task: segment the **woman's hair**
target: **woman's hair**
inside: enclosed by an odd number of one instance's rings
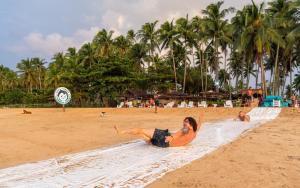
[[[183,120],[188,120],[190,125],[193,127],[193,131],[196,132],[197,130],[198,125],[197,124],[196,120],[192,117],[187,117]]]

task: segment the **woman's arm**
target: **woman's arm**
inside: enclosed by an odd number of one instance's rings
[[[198,124],[197,129],[198,131],[202,125],[202,123],[204,119],[204,113],[202,112],[200,112],[198,120]]]

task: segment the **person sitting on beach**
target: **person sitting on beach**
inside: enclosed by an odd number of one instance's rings
[[[201,115],[199,118],[199,122],[197,123],[195,119],[191,117],[186,117],[183,122],[183,127],[178,131],[174,133],[170,133],[168,129],[164,130],[158,129],[147,129],[135,128],[127,130],[122,130],[124,131],[119,130],[117,126],[113,126],[119,135],[123,135],[126,134],[138,136],[144,139],[146,142],[155,146],[166,148],[164,147],[176,147],[183,146],[188,144],[196,137],[197,131],[201,126]]]
[[[246,112],[240,111],[237,118],[233,119],[236,120],[237,120],[237,119],[241,121],[250,122],[250,116],[245,113]]]

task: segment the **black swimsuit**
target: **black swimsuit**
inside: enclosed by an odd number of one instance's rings
[[[166,148],[164,147],[169,147],[169,142],[165,142],[165,140],[166,136],[170,136],[171,135],[168,130],[168,129],[165,130],[155,129],[153,136],[151,140],[151,143],[156,146]]]

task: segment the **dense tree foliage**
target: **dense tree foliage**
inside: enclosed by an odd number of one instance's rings
[[[152,93],[159,92],[163,93],[174,91],[191,94],[213,90],[224,92],[236,92],[241,89],[249,87],[251,78],[256,80],[256,88],[261,87],[266,94],[283,95],[291,95],[300,91],[299,74],[293,78],[294,72],[299,68],[300,60],[300,0],[274,0],[266,4],[248,4],[241,10],[223,9],[223,0],[209,5],[205,10],[199,11],[199,15],[192,18],[188,16],[171,21],[163,22],[160,26],[158,21],[146,23],[137,31],[130,30],[126,35],[115,36],[113,31],[102,30],[98,32],[92,41],[83,45],[78,49],[71,47],[66,51],[54,54],[50,62],[46,62],[39,58],[30,58],[21,60],[17,65],[15,72],[1,65],[0,70],[0,104],[27,103],[53,103],[53,91],[60,86],[64,86],[70,89],[73,95],[73,105],[105,105],[109,101],[116,100],[128,90],[137,90]],[[231,20],[226,19],[229,14],[234,14]]]

